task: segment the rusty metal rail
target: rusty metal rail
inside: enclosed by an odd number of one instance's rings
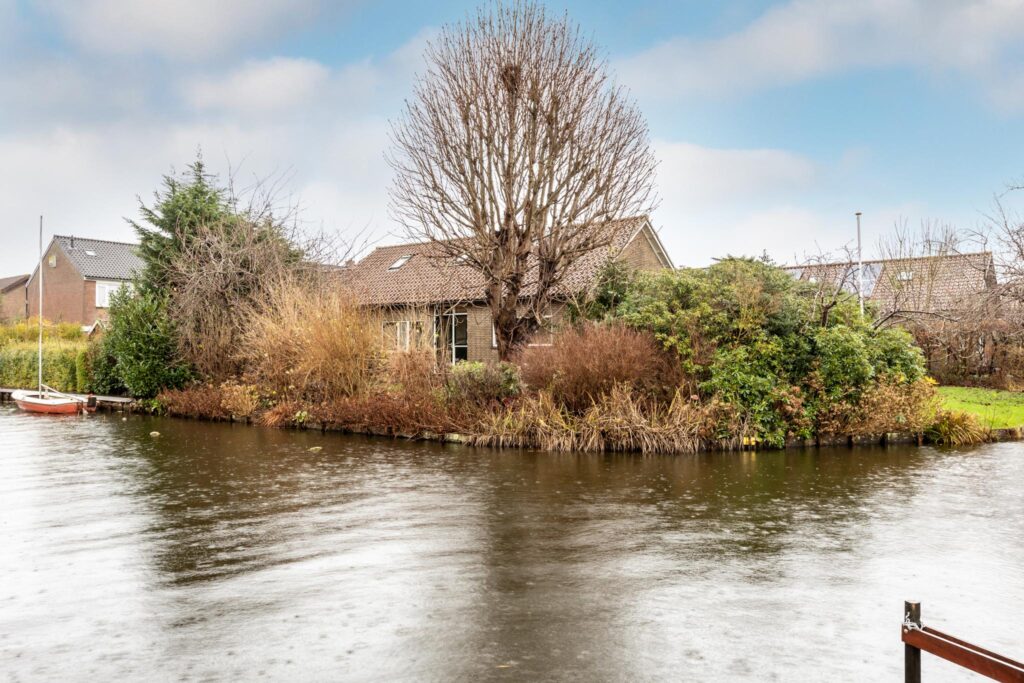
[[[927,652],[967,669],[997,681],[1008,683],[1024,683],[1024,664],[954,637],[932,628],[922,625],[920,603],[907,601],[904,608],[904,619],[901,630],[901,639],[905,646],[905,683],[921,683],[921,651]]]

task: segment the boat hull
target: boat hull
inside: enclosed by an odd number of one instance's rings
[[[19,408],[27,412],[62,415],[77,414],[83,410],[83,402],[65,397],[42,395],[32,392],[13,392],[12,397]]]

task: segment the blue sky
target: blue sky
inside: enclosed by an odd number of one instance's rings
[[[863,211],[867,249],[899,221],[914,226],[925,220],[973,228],[1006,184],[1024,176],[1024,0],[921,0],[658,2],[550,2],[551,11],[566,11],[604,49],[615,80],[629,88],[648,119],[658,159],[660,205],[653,218],[672,257],[682,265],[704,265],[717,255],[767,253],[784,262],[820,249],[839,250],[853,235],[854,211]],[[124,217],[136,215],[136,195],[148,197],[164,173],[187,164],[200,146],[208,163],[222,174],[233,168],[239,181],[281,175],[307,226],[350,235],[360,230],[385,243],[395,241],[387,207],[387,120],[399,114],[426,45],[439,25],[461,20],[476,2],[326,2],[322,0],[179,0],[171,4],[118,0],[0,0],[0,275],[30,271],[35,255],[34,225],[45,213],[48,232],[131,240]]]

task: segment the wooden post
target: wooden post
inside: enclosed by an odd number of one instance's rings
[[[917,647],[905,643],[905,683],[921,683],[921,650]],[[905,601],[904,606],[904,625],[901,627],[906,630],[908,626],[906,622],[913,624],[920,628],[922,623],[921,620],[921,607],[920,602],[912,601]]]

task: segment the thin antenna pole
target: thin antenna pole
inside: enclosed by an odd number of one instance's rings
[[[41,396],[43,390],[42,373],[43,331],[43,217],[41,214],[39,226],[39,262],[38,269],[39,291],[38,330],[38,346],[37,357],[38,379],[38,391]]]
[[[863,318],[864,314],[864,292],[863,269],[861,231],[861,212],[856,212],[857,230],[858,271],[858,295],[859,301],[860,317]]]

